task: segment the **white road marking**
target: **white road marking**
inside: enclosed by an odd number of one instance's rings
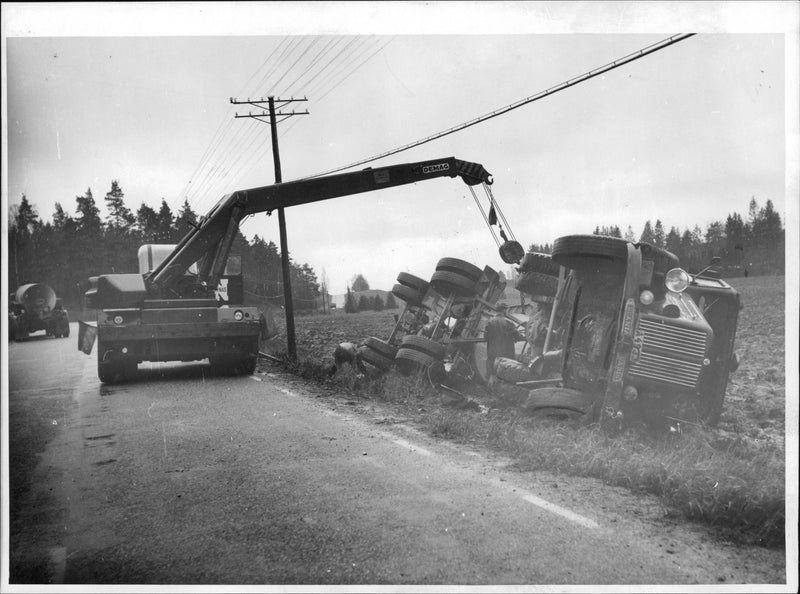
[[[513,492],[524,500],[541,508],[578,524],[586,528],[593,529],[599,528],[599,524],[593,520],[585,517],[568,509],[552,503],[519,488],[514,488]],[[402,439],[393,439],[393,442],[419,454],[426,456],[432,456],[431,452]],[[503,484],[495,478],[492,482],[498,487],[508,491],[508,486]]]
[[[415,452],[425,456],[431,456],[432,454],[431,452],[402,439],[394,439],[393,442],[401,446],[409,449]]]

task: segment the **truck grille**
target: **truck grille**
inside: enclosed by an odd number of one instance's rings
[[[702,330],[666,323],[661,320],[649,319],[644,316],[640,318],[637,330],[637,338],[642,341],[636,360],[632,355],[632,361],[628,371],[630,375],[653,381],[663,382],[685,387],[694,388],[699,380],[707,350],[707,345],[710,338],[708,333]]]

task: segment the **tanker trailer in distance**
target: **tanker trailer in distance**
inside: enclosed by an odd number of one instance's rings
[[[55,291],[47,285],[40,283],[32,283],[20,286],[16,291],[10,295],[8,317],[9,339],[15,341],[21,341],[27,339],[30,334],[44,330],[46,336],[63,337],[68,337],[70,332],[67,310],[63,307],[61,299],[57,297]]]

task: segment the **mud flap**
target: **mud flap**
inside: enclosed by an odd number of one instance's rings
[[[78,345],[78,349],[87,355],[91,354],[97,334],[97,327],[89,324],[83,321],[79,321]]]

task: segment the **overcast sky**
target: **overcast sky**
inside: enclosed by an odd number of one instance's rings
[[[733,211],[746,215],[750,198],[773,202],[781,217],[796,221],[796,155],[797,79],[786,74],[797,69],[797,3],[604,3],[446,3],[442,5],[371,3],[92,5],[4,5],[4,140],[3,211],[26,195],[41,217],[51,219],[56,200],[74,214],[76,197],[91,189],[100,208],[113,180],[119,180],[127,205],[135,210],[143,201],[156,209],[164,197],[176,213],[185,198],[202,215],[225,193],[274,183],[269,125],[233,116],[256,108],[230,105],[229,98],[308,97],[288,108],[310,111],[281,122],[279,140],[284,181],[324,172],[397,148],[501,108],[680,33],[697,32],[694,36],[632,63],[468,129],[369,164],[373,167],[452,156],[482,164],[494,177],[493,194],[521,244],[552,242],[559,235],[591,232],[596,225],[631,225],[638,236],[646,220],[683,229],[723,219]],[[507,270],[467,187],[458,179],[446,178],[287,210],[289,249],[295,263],[307,263],[328,280],[330,293],[342,293],[353,275],[361,272],[374,288],[390,289],[401,270],[429,278],[439,257],[455,257]],[[259,215],[245,221],[243,232],[279,243],[277,217]]]

